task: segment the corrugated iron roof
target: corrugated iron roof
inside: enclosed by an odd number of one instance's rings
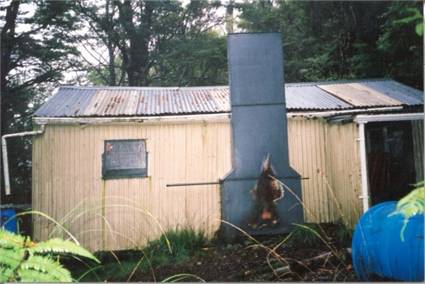
[[[36,111],[35,116],[42,117],[58,117],[149,116],[212,113],[221,113],[230,112],[229,91],[228,86],[199,87],[84,87],[62,86],[57,91],[45,104]],[[286,104],[288,111],[307,110],[321,111],[328,110],[341,110],[370,107],[413,105],[423,105],[423,92],[390,80],[366,80],[368,81],[304,83],[293,83],[285,84]]]
[[[349,109],[353,107],[351,105],[331,95],[319,88],[315,85],[303,84],[286,84],[285,86],[286,106],[288,110],[324,110],[345,109]]]
[[[318,85],[318,87],[343,100],[347,102],[353,106],[361,107],[376,106],[394,106],[401,105],[402,102],[394,99],[382,93],[378,92],[373,89],[368,87],[364,84],[354,83],[349,83],[347,84],[340,84]]]
[[[403,103],[407,105],[419,105],[423,104],[424,96],[423,92],[391,80],[387,80],[385,81],[376,81],[364,82],[363,84],[368,87],[387,96]]]
[[[110,116],[151,116],[173,114],[221,113],[230,111],[228,90],[228,86],[208,87],[194,87],[174,88],[166,87],[162,88],[140,87],[75,87],[65,86],[59,88],[55,95],[50,98],[40,109],[36,111],[35,116],[46,117],[69,117]]]

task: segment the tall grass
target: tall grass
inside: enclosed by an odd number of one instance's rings
[[[200,253],[202,248],[208,244],[208,240],[203,232],[195,231],[190,228],[169,230],[158,239],[151,241],[143,248],[135,250],[119,252],[124,260],[117,262],[111,262],[107,261],[109,252],[103,252],[97,253],[98,257],[106,263],[102,267],[96,270],[97,274],[101,274],[105,280],[112,281],[131,281],[137,272],[144,274],[151,272],[153,280],[156,280],[153,269],[169,264],[174,264],[183,262]],[[196,275],[183,274],[178,277],[171,277],[166,281],[172,281],[181,280],[189,277],[197,279]],[[81,281],[91,281],[95,280],[90,273],[85,273],[84,277],[81,277]],[[172,247],[170,251],[168,244]]]
[[[77,273],[74,277],[80,281],[90,280],[95,281],[102,281],[110,279],[121,281],[130,281],[137,272],[150,272],[155,281],[154,268],[165,264],[181,262],[200,252],[202,247],[206,245],[208,241],[207,235],[199,230],[195,230],[185,225],[181,225],[183,229],[173,229],[167,231],[157,218],[132,200],[118,196],[108,196],[99,201],[87,198],[83,199],[79,203],[57,220],[43,212],[33,210],[17,214],[16,217],[27,215],[37,216],[45,224],[49,226],[49,230],[43,232],[43,238],[59,237],[72,240],[75,244],[90,244],[86,236],[108,236],[108,246],[119,247],[120,242],[124,241],[124,246],[130,246],[130,254],[124,257],[122,253],[108,249],[95,254],[101,259],[107,259],[106,255],[110,255],[113,261],[99,265],[93,266],[83,261],[79,265],[67,259],[67,264],[71,265]],[[114,208],[125,210],[134,214],[136,218],[132,224],[132,233],[127,235],[115,229],[116,224],[111,225],[108,219],[103,213],[108,209],[116,210]],[[172,277],[166,281],[174,281],[181,278],[191,277],[197,279],[196,275],[183,274],[176,278]],[[154,237],[158,234],[158,239],[150,241],[146,239]],[[88,227],[85,222],[96,225]],[[99,226],[92,222],[101,223],[105,225]],[[107,247],[103,241],[103,248]]]
[[[189,228],[178,230],[171,230],[166,232],[166,235],[162,235],[159,239],[149,242],[147,246],[144,250],[148,256],[150,256],[153,260],[161,258],[178,262],[187,259],[195,253],[197,252],[208,243],[207,238],[202,231],[195,231]],[[171,251],[169,251],[168,247],[166,242],[167,238],[171,246]],[[152,263],[155,264],[161,264],[159,263]]]
[[[129,239],[129,236],[124,236],[114,230],[105,215],[96,212],[105,212],[106,209],[119,210],[128,210],[133,212],[139,218],[137,222],[149,222],[151,226],[150,228],[149,235],[153,231],[158,231],[160,235],[166,235],[166,230],[157,218],[147,210],[139,205],[133,200],[119,196],[111,195],[107,197],[102,197],[101,201],[92,202],[88,199],[84,199],[62,217],[59,221],[55,222],[55,226],[50,230],[49,237],[51,237],[63,231],[62,228],[69,228],[78,226],[78,222],[88,217],[101,219],[103,225],[101,230],[81,230],[80,227],[77,235],[83,235],[92,232],[98,232],[102,233],[102,239],[104,239],[106,234],[115,241],[120,241],[115,237],[119,236],[125,239],[136,248],[145,243],[135,239]],[[147,232],[137,232],[135,227],[133,225],[134,235],[142,235]],[[165,241],[170,249],[170,246],[166,237]],[[105,240],[103,240],[103,249],[105,249]]]
[[[288,241],[288,245],[289,244],[293,246],[304,247],[308,247],[313,248],[317,246],[317,244],[322,242],[320,238],[320,237],[324,238],[318,233],[319,229],[318,224],[304,224],[306,225],[295,224],[295,226],[291,232],[291,236]]]
[[[96,213],[104,207],[115,208],[123,208],[130,209],[151,220],[151,231],[159,231],[161,236],[160,240],[151,244],[156,246],[156,251],[148,250],[146,257],[143,253],[143,260],[141,267],[145,270],[152,270],[151,266],[153,265],[148,258],[153,258],[155,264],[163,263],[168,259],[165,256],[165,251],[177,259],[182,257],[186,251],[181,248],[181,243],[173,232],[171,232],[176,244],[174,246],[176,251],[174,253],[164,228],[156,218],[147,211],[137,206],[132,206],[126,199],[127,204],[122,204],[116,203],[105,206],[97,204],[91,204],[88,199],[84,199],[61,218],[57,220],[46,213],[34,210],[22,212],[15,215],[16,218],[27,215],[37,216],[46,220],[50,227],[48,235],[44,236],[48,238],[57,237],[70,240],[78,245],[85,242],[79,238],[86,234],[98,233],[103,236],[108,233],[112,240],[125,240],[131,245],[133,249],[140,251],[144,242],[133,238],[113,229],[105,216],[100,216]],[[105,269],[103,265],[97,266],[93,266],[80,259],[77,260],[83,265],[80,276],[75,278],[81,280],[88,277],[93,280],[98,281],[103,281],[101,271]],[[117,267],[120,273],[127,271],[134,271],[138,268],[134,262],[122,262],[114,251],[110,250],[102,252],[111,255],[115,261],[114,265]],[[91,218],[97,218],[106,224],[101,230],[95,228],[91,228],[84,230],[78,230],[78,221],[86,217]],[[185,232],[185,237],[193,241],[193,245],[198,245],[203,236],[200,235],[195,238],[189,238],[190,233]],[[81,266],[68,259],[66,262],[72,266]],[[134,236],[140,235],[135,231]],[[6,223],[12,220],[11,217]],[[190,246],[187,243],[185,248]],[[161,253],[158,253],[160,249]]]

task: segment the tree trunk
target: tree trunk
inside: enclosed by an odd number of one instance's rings
[[[130,1],[125,1],[122,3],[116,0],[119,12],[119,21],[125,33],[129,43],[128,45],[124,40],[120,42],[120,49],[123,56],[123,67],[127,74],[129,86],[144,86],[149,84],[149,67],[150,62],[149,45],[151,38],[152,15],[153,9],[151,1],[141,1],[139,6],[141,22],[137,27],[133,21],[134,11]]]
[[[235,32],[234,31],[234,0],[229,0],[229,2],[226,8],[226,15],[225,19],[226,25],[226,30],[228,34]]]
[[[106,30],[107,38],[107,43],[108,55],[109,59],[108,66],[109,78],[109,82],[108,82],[110,86],[115,86],[116,84],[115,60],[115,56],[114,51],[115,47],[113,43],[112,36],[113,38],[113,15],[111,15],[110,11],[111,5],[110,0],[106,0],[106,8],[105,6],[106,11],[106,15],[105,15],[108,23],[106,26],[107,32]]]
[[[10,57],[15,44],[15,33],[16,21],[19,9],[20,4],[20,0],[13,0],[7,8],[6,15],[5,24],[1,32],[1,95],[1,99],[0,103],[2,107],[1,116],[1,134],[3,135],[6,131],[8,123],[7,119],[9,95],[6,77],[10,71]]]

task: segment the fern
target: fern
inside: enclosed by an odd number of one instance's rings
[[[23,236],[17,235],[5,230],[0,230],[0,247],[5,248],[12,248],[19,249],[23,247],[25,242],[25,238]]]
[[[8,267],[0,267],[0,283],[10,282],[13,278],[14,273],[13,269],[12,269]]]
[[[67,254],[71,254],[80,256],[88,258],[93,260],[98,263],[100,263],[98,259],[85,249],[78,245],[70,241],[57,238],[55,238],[47,241],[38,243],[37,245],[27,250],[32,254],[37,253],[43,254],[44,253]]]
[[[10,267],[17,267],[21,262],[24,257],[24,252],[23,250],[19,250],[5,249],[0,247],[0,266],[3,267],[3,266]]]
[[[404,232],[407,226],[410,219],[414,216],[420,214],[424,214],[424,201],[425,197],[424,182],[422,181],[416,185],[416,188],[411,192],[400,200],[398,202],[395,211],[388,216],[391,216],[396,214],[400,214],[404,217],[403,224],[400,234],[400,238],[404,243]]]
[[[21,269],[28,270],[35,270],[43,273],[47,273],[56,280],[62,282],[71,282],[72,280],[70,272],[61,266],[60,263],[48,257],[36,256],[30,256],[27,261],[26,261],[21,265]]]
[[[20,269],[18,271],[19,278],[17,280],[21,281],[22,282],[58,282],[58,280],[48,273],[44,273],[36,270]],[[66,282],[71,282],[71,280],[70,280]]]
[[[52,239],[44,242],[36,243],[32,242],[29,238],[25,237],[0,229],[0,282],[22,281],[25,282],[71,282],[72,278],[70,272],[66,269],[57,261],[52,258],[63,254],[80,256],[90,259],[99,263],[98,259],[85,249],[70,241],[62,240],[58,238]]]

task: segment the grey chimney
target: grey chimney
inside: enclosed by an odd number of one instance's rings
[[[233,170],[223,181],[221,186],[222,212],[222,219],[244,230],[253,235],[264,234],[276,234],[288,232],[292,223],[303,223],[303,209],[296,197],[284,188],[284,196],[275,202],[277,212],[279,216],[279,222],[273,226],[268,226],[254,229],[248,225],[256,205],[250,190],[256,185],[264,159],[269,153],[276,178],[280,180],[292,190],[301,200],[301,187],[300,176],[289,166],[287,126],[284,87],[282,41],[280,33],[242,33],[228,35],[228,60],[232,115],[231,121],[232,131],[232,160]],[[232,238],[238,234],[236,230],[226,223],[222,223],[220,234],[227,239]]]

